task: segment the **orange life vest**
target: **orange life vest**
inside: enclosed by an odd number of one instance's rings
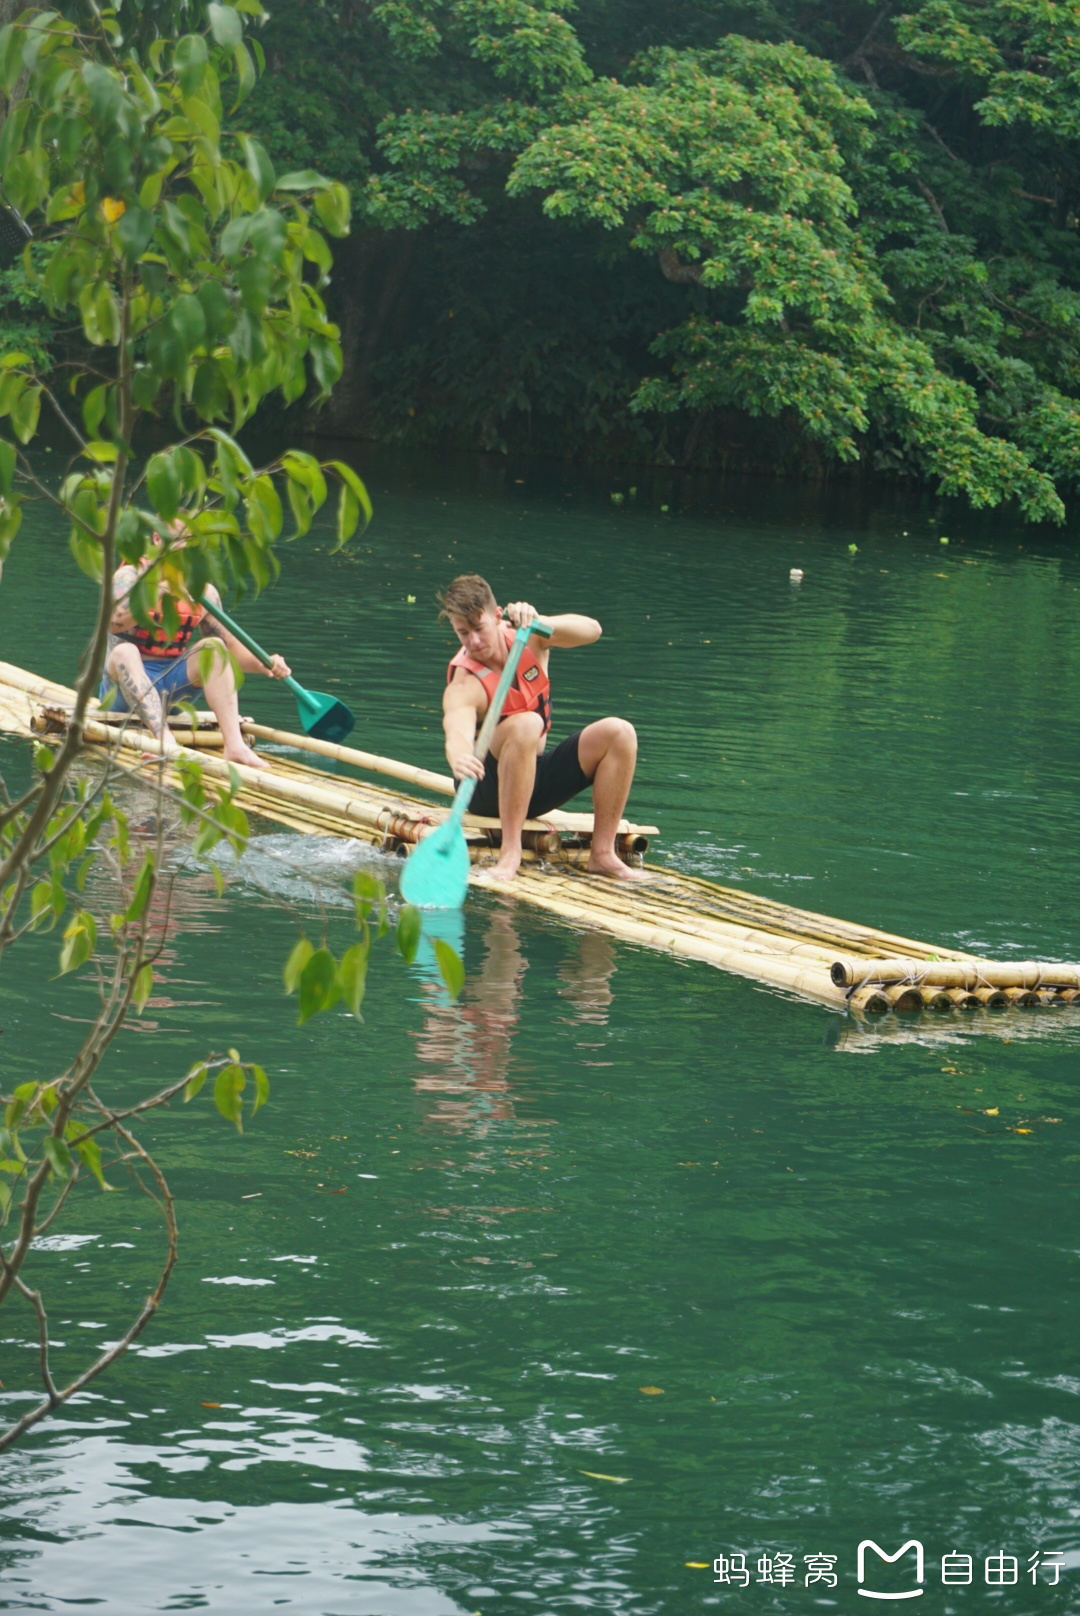
[[[514,679],[507,694],[500,719],[521,712],[538,712],[543,722],[543,734],[547,734],[551,726],[551,689],[549,676],[530,646],[526,645],[522,652]],[[491,704],[501,675],[501,669],[491,669],[471,656],[463,649],[450,661],[447,672],[447,684],[453,680],[455,668],[460,667],[473,674],[479,679]],[[513,642],[515,630],[506,624],[501,624],[508,648]]]
[[[120,641],[135,644],[143,658],[166,659],[178,658],[186,653],[194,630],[206,616],[205,608],[190,603],[181,598],[174,598],[174,606],[179,618],[179,627],[173,639],[168,639],[160,628],[145,627],[136,623],[131,631],[117,636]],[[154,624],[162,623],[162,612],[156,611],[151,614]]]

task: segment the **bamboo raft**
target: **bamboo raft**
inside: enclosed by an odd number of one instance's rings
[[[526,825],[526,863],[505,893],[576,926],[588,926],[640,945],[708,964],[855,1014],[1068,1004],[1080,995],[1080,965],[1040,961],[998,962],[818,914],[682,873],[650,866],[649,883],[618,883],[587,873],[592,815],[558,810]],[[211,715],[200,715],[196,728],[186,716],[172,725],[184,756],[198,757],[208,778],[240,780],[236,801],[245,811],[304,833],[365,840],[389,856],[404,854],[446,817],[454,781],[443,775],[351,747],[335,745],[244,720],[245,737],[272,747],[265,770],[227,763],[219,755],[222,742]],[[0,661],[0,732],[48,739],[62,734],[74,702],[73,690]],[[102,712],[95,703],[85,731],[90,750],[108,752],[127,773],[149,770],[148,782],[180,783],[175,770],[161,761],[157,739],[131,726],[134,720]],[[476,881],[500,844],[498,821],[467,814],[464,824]],[[617,847],[627,862],[640,862],[657,827],[621,822]],[[295,756],[306,752],[379,778],[329,773]],[[428,798],[399,793],[382,782],[387,779],[430,793]]]

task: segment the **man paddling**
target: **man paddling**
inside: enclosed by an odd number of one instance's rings
[[[236,682],[227,649],[244,672],[267,673],[276,678],[287,678],[292,671],[281,656],[275,655],[268,670],[201,606],[180,595],[161,577],[158,583],[158,600],[167,591],[173,595],[180,625],[171,637],[164,628],[160,609],[152,614],[153,627],[138,625],[130,609],[129,594],[139,578],[158,558],[150,555],[137,565],[122,565],[114,574],[113,591],[116,604],[110,624],[109,648],[100,693],[103,703],[113,692],[112,712],[138,712],[149,730],[161,740],[163,753],[174,756],[179,749],[165,722],[169,703],[194,699],[203,694],[221,729],[225,760],[259,768],[267,766],[244,741],[240,727]],[[168,549],[182,548],[187,534],[182,523],[175,523],[170,532]],[[211,585],[204,592],[209,602],[220,605],[220,597]],[[200,627],[205,639],[189,650],[195,627]],[[205,646],[210,646],[205,673],[202,665]],[[155,534],[155,549],[160,549],[163,540]]]
[[[613,716],[595,721],[546,752],[545,742],[551,724],[549,650],[593,644],[603,632],[597,620],[574,613],[543,617],[553,627],[550,640],[534,634],[524,650],[486,760],[474,755],[475,741],[518,627],[534,622],[541,614],[525,601],[507,605],[504,622],[490,585],[478,574],[457,577],[440,597],[441,617],[448,620],[462,647],[448,667],[443,703],[447,759],[457,781],[471,776],[479,781],[470,807],[474,814],[501,819],[502,852],[488,879],[512,881],[522,861],[522,828],[527,818],[538,818],[565,803],[592,784],[594,807],[594,827],[588,870],[617,879],[641,880],[647,877],[625,864],[615,852],[615,839],[634,775],[637,747],[636,731],[628,721]]]

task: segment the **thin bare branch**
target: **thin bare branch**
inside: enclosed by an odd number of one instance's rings
[[[49,1333],[47,1316],[40,1290],[32,1290],[17,1276],[15,1282],[17,1290],[33,1305],[38,1321],[39,1345],[39,1367],[50,1409],[55,1409],[60,1405],[61,1396],[56,1387],[51,1372],[49,1362]]]
[[[53,392],[46,384],[41,383],[43,390],[59,420],[67,429],[79,446],[80,450],[85,450],[87,441],[82,435],[66,413]]]
[[[34,1233],[35,1240],[47,1231],[58,1215],[79,1178],[81,1170],[80,1165],[75,1165],[49,1213],[35,1228]]]
[[[132,1151],[150,1170],[158,1185],[159,1195],[151,1197],[161,1210],[166,1230],[168,1245],[165,1261],[157,1281],[136,1318],[121,1339],[104,1352],[81,1374],[64,1387],[55,1390],[55,1396],[48,1396],[0,1434],[0,1453],[16,1443],[26,1432],[84,1388],[120,1357],[142,1332],[156,1312],[169,1281],[177,1256],[178,1236],[173,1199],[166,1180],[157,1164],[133,1135],[117,1123],[117,1132],[125,1139]]]

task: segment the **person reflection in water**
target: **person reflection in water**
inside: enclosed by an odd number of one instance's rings
[[[510,912],[500,904],[491,917],[485,939],[485,956],[480,972],[469,980],[461,1000],[447,1004],[434,983],[431,988],[433,998],[417,1043],[418,1059],[435,1069],[416,1078],[417,1091],[439,1097],[430,1117],[457,1131],[485,1131],[490,1123],[514,1117],[513,1104],[507,1075],[513,1035],[518,1022],[522,980],[527,966]]]
[[[557,970],[560,981],[559,994],[573,1006],[575,1014],[562,1020],[606,1027],[614,997],[610,983],[616,969],[615,949],[611,939],[599,932],[587,932],[580,935],[575,953],[567,957]]]
[[[416,1079],[417,1091],[437,1098],[430,1117],[457,1132],[485,1133],[492,1123],[515,1118],[509,1070],[513,1039],[520,1017],[524,975],[528,967],[511,909],[503,901],[492,912],[485,938],[485,956],[480,972],[470,977],[461,999],[451,1005],[432,982],[432,998],[417,1044],[417,1056],[426,1068]],[[597,934],[584,934],[558,969],[559,993],[573,1008],[573,1015],[561,1018],[574,1024],[605,1025],[613,997],[609,982],[615,970],[615,951],[609,940]]]

